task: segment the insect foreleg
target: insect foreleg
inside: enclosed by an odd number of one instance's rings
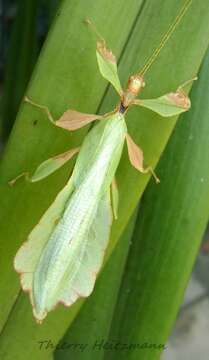
[[[37,103],[33,101],[29,98],[26,96],[24,99],[24,101],[32,105],[33,106],[38,108],[42,110],[47,116],[47,117],[51,123],[55,124],[55,121],[50,111],[47,106],[42,105]]]

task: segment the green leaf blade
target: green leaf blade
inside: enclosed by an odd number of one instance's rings
[[[128,352],[121,351],[117,353],[122,359],[137,360],[139,356],[146,360],[159,360],[163,347],[149,349],[145,344],[166,345],[170,333],[183,297],[184,292],[208,221],[209,211],[209,170],[208,166],[209,160],[209,141],[208,137],[209,127],[208,119],[209,113],[207,98],[209,87],[209,78],[208,74],[209,56],[209,51],[201,71],[199,80],[192,92],[191,99],[196,111],[185,114],[183,119],[179,122],[164,154],[157,170],[161,178],[161,184],[157,186],[150,184],[145,193],[138,217],[133,238],[133,244],[128,259],[113,321],[109,339],[119,339],[123,343],[132,343],[141,345],[143,347]],[[115,359],[115,351],[106,353],[105,359]]]

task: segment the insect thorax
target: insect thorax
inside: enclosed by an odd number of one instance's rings
[[[145,85],[145,84],[144,80],[142,76],[135,74],[137,75],[133,75],[129,78],[127,87],[122,97],[122,101],[121,102],[123,107],[126,108],[133,103],[134,100],[143,89]]]

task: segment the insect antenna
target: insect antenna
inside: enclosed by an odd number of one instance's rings
[[[154,51],[153,53],[145,64],[142,69],[139,73],[139,75],[143,77],[148,70],[154,62],[165,45],[177,27],[189,8],[192,2],[192,0],[187,0],[184,4],[180,10],[178,14],[174,20],[171,24],[167,32],[163,36],[159,45]]]

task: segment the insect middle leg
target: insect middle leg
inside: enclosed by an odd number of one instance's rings
[[[132,165],[133,166],[140,172],[144,174],[151,173],[157,183],[161,182],[160,181],[156,174],[151,166],[145,167],[144,166],[144,157],[142,149],[135,143],[129,134],[126,134],[126,138],[128,150],[129,159]]]
[[[139,171],[144,174],[150,173],[154,178],[156,182],[156,183],[160,183],[160,180],[155,173],[152,167],[150,166],[149,166],[145,168],[140,168],[140,169]]]

